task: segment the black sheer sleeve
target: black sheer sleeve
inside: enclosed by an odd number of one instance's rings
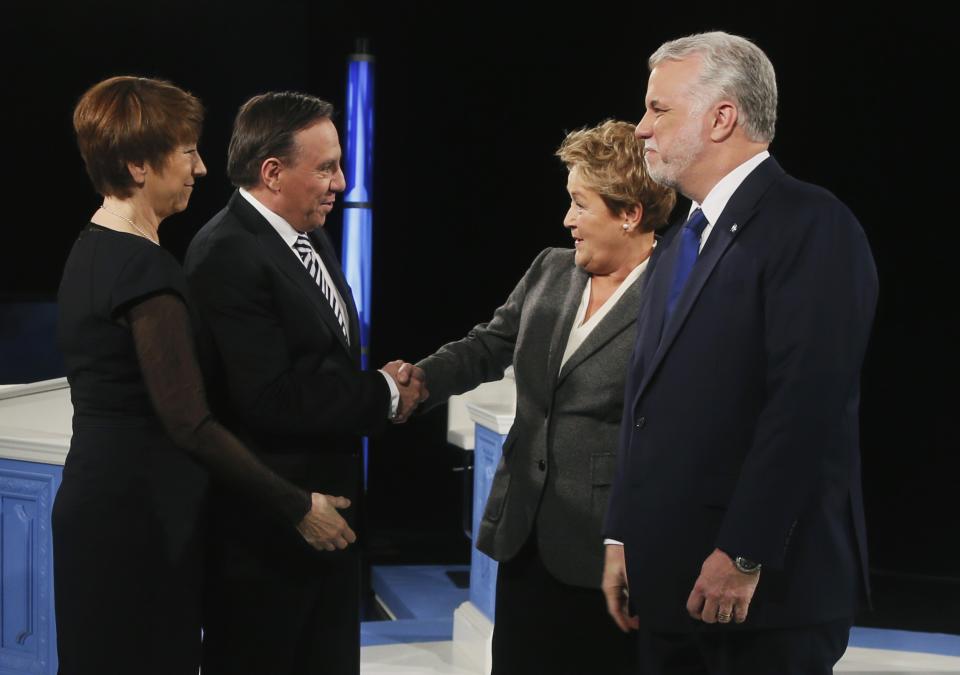
[[[246,446],[212,417],[207,404],[201,373],[197,364],[187,308],[179,297],[170,293],[162,293],[140,301],[127,310],[126,317],[130,325],[145,383],[158,416],[168,433],[177,445],[198,457],[215,478],[235,488],[279,513],[284,519],[293,524],[298,524],[311,507],[311,495],[278,476],[261,462]]]

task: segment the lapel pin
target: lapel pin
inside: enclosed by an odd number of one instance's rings
[[[738,225],[739,224],[735,223],[730,227],[730,232],[732,233],[736,233],[738,229]]]

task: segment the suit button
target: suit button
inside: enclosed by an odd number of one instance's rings
[[[635,423],[635,427],[636,429],[640,429],[644,428],[646,422],[645,417],[641,417],[637,419]]]
[[[540,459],[538,462],[538,467],[540,471],[545,471],[546,465],[544,460]]]

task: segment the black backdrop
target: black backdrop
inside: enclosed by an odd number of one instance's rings
[[[231,190],[223,172],[232,114],[248,96],[270,89],[298,88],[344,105],[346,59],[357,36],[370,36],[377,60],[373,362],[420,357],[492,314],[541,247],[569,245],[561,223],[565,209],[564,172],[552,153],[567,130],[612,117],[635,121],[641,116],[647,56],[662,40],[716,27],[751,37],[769,54],[777,69],[781,112],[773,153],[797,177],[826,186],[852,207],[865,227],[879,267],[882,298],[865,370],[862,409],[864,472],[872,561],[882,591],[897,577],[937,590],[933,605],[915,593],[905,600],[938,617],[932,627],[956,630],[957,607],[942,594],[960,585],[955,492],[960,434],[956,427],[957,330],[948,317],[956,314],[954,273],[948,262],[960,241],[952,212],[954,115],[945,93],[955,86],[948,21],[917,2],[890,12],[876,7],[844,12],[840,3],[780,3],[780,7],[601,2],[533,8],[521,3],[463,5],[454,10],[413,3],[384,4],[283,0],[256,5],[233,2],[14,2],[6,4],[0,28],[5,211],[0,239],[0,292],[5,298],[52,297],[71,241],[96,205],[71,136],[71,108],[85,88],[109,75],[131,73],[169,78],[204,99],[209,116],[200,148],[209,170],[185,213],[170,218],[161,229],[163,244],[180,257],[192,235],[225,201]],[[459,530],[459,477],[451,471],[453,454],[444,445],[444,415],[432,413],[373,442],[370,476],[371,539],[375,555],[385,560],[465,561],[468,548]],[[338,240],[341,214],[335,210],[327,228]]]

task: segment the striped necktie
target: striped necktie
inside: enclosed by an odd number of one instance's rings
[[[323,295],[330,305],[345,337],[347,337],[347,330],[343,311],[326,277],[323,273],[318,257],[308,237],[301,233],[293,245],[293,249],[297,253],[311,277],[320,288]]]

